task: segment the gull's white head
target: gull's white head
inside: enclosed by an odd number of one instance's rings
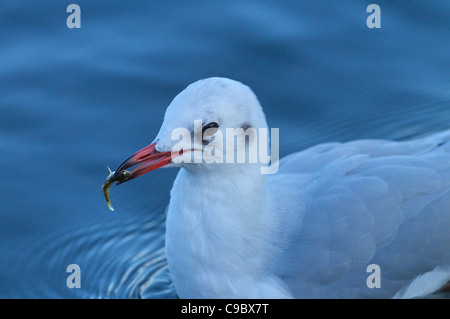
[[[214,77],[197,81],[191,84],[174,98],[166,111],[163,123],[157,136],[150,145],[134,154],[119,167],[116,172],[126,169],[137,164],[143,163],[132,171],[132,179],[163,166],[183,166],[190,169],[202,169],[213,163],[227,162],[227,155],[231,160],[230,153],[235,159],[243,150],[248,161],[248,150],[252,142],[256,143],[252,134],[261,129],[266,129],[267,125],[263,111],[257,98],[249,87],[237,81],[225,78]],[[238,142],[243,138],[244,144]]]

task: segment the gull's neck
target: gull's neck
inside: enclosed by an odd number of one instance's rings
[[[219,169],[206,172],[194,171],[182,168],[176,179],[172,190],[166,225],[166,253],[172,278],[181,297],[243,297],[243,293],[247,293],[248,297],[260,298],[258,291],[252,291],[253,279],[257,282],[259,276],[266,273],[272,251],[271,246],[276,224],[271,213],[271,204],[267,192],[266,175],[260,174],[258,167],[237,166],[233,169]]]

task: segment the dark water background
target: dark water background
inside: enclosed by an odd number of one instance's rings
[[[111,1],[76,1],[81,8],[81,29],[68,29],[66,8],[71,2],[2,0],[0,6],[0,164],[2,168],[0,187],[0,298],[145,298],[176,297],[164,259],[164,210],[169,200],[169,192],[177,170],[160,170],[110,191],[115,212],[110,212],[105,205],[101,186],[107,174],[106,165],[115,168],[130,154],[151,142],[158,131],[165,109],[175,95],[191,82],[211,76],[223,76],[242,81],[252,87],[262,103],[270,126],[280,128],[280,154],[284,155],[321,142],[371,138],[405,139],[450,127],[450,4],[449,0],[417,1],[377,1],[381,8],[381,29],[368,29],[366,23],[368,1]],[[81,289],[68,289],[66,266],[77,263],[81,269]]]

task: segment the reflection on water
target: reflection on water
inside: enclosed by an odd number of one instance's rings
[[[369,138],[405,139],[450,127],[450,80],[449,5],[447,1],[377,2],[382,9],[382,29],[371,30],[366,27],[366,6],[358,1],[287,1],[283,3],[200,1],[188,5],[168,2],[77,1],[82,10],[82,29],[70,30],[65,26],[66,6],[63,2],[2,1],[0,8],[0,144],[2,172],[0,222],[0,297],[54,298],[172,298],[177,296],[170,281],[164,256],[164,213],[176,170],[160,170],[131,183],[111,190],[111,199],[117,211],[111,213],[105,205],[101,186],[107,174],[106,166],[116,167],[130,154],[151,142],[158,130],[166,107],[174,96],[192,81],[211,76],[225,76],[244,82],[252,87],[262,103],[270,126],[280,128],[280,156],[322,142]],[[66,267],[73,262],[81,266],[81,289],[68,289]]]

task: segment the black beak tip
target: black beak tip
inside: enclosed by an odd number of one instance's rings
[[[116,181],[116,186],[117,186],[133,178],[133,173],[132,173],[119,167],[119,168],[114,175],[113,179]]]

